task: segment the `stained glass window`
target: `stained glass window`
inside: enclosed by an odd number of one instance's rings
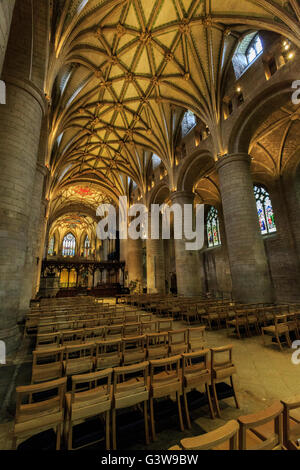
[[[63,248],[62,252],[63,256],[67,256],[71,257],[75,256],[76,242],[76,240],[73,234],[72,233],[68,233],[64,238],[63,243]]]
[[[257,209],[259,222],[262,235],[267,235],[265,234],[277,232],[276,226],[274,218],[274,214],[269,194],[265,188],[261,186],[254,186],[254,192],[256,200]]]
[[[182,122],[182,137],[185,137],[196,124],[196,117],[192,111],[188,110],[184,115]]]
[[[221,245],[221,240],[219,227],[219,223],[218,212],[216,208],[212,206],[211,207],[207,215],[206,223],[207,231],[208,247],[213,247]]]
[[[84,257],[89,257],[90,253],[90,241],[88,236],[86,236],[84,246]]]
[[[49,243],[48,250],[48,255],[52,256],[54,253],[54,245],[55,241],[54,236],[53,236],[50,241]]]
[[[257,34],[253,39],[250,44],[246,52],[246,55],[248,64],[252,63],[256,58],[263,50],[263,48],[259,35]]]

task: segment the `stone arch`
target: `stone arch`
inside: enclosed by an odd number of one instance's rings
[[[203,151],[193,153],[184,163],[180,170],[177,180],[177,191],[192,191],[196,180],[199,180],[200,176],[205,175],[208,171],[214,167],[214,160],[212,156],[208,150],[201,150]]]
[[[289,80],[283,82],[277,83],[263,91],[250,102],[239,116],[230,134],[228,142],[228,153],[248,153],[251,139],[258,127],[267,119],[270,114],[270,110],[274,111],[282,106],[290,100],[293,92],[292,86],[293,80]]]

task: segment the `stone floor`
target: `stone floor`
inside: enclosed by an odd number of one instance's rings
[[[208,347],[221,346],[227,344],[233,344],[234,359],[237,369],[237,374],[235,381],[240,405],[240,409],[236,409],[232,398],[221,401],[222,419],[210,419],[208,407],[203,407],[192,414],[193,426],[192,430],[180,431],[177,424],[177,417],[173,416],[172,426],[157,433],[157,440],[146,447],[142,439],[132,441],[125,449],[144,449],[155,450],[166,449],[179,442],[182,438],[207,432],[223,424],[228,420],[236,418],[241,415],[256,412],[268,406],[275,400],[288,398],[300,394],[300,366],[295,365],[291,362],[293,350],[285,347],[283,353],[270,340],[267,346],[263,346],[261,337],[253,336],[249,338],[239,339],[228,335],[226,330],[207,331],[207,339]],[[13,358],[9,358],[6,366],[0,366],[0,450],[10,449],[11,443],[10,432],[12,425],[15,405],[14,400],[14,391],[16,386],[30,383],[31,360],[28,341],[23,343],[20,349]],[[183,326],[182,322],[174,322],[174,330]]]

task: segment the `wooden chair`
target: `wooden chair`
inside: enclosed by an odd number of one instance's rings
[[[241,310],[235,312],[235,317],[232,319],[228,319],[226,322],[226,326],[227,328],[231,327],[235,328],[235,332],[238,338],[241,339],[241,331],[243,330],[246,335],[246,336],[250,336],[249,328],[248,325],[247,316],[245,312]]]
[[[116,325],[110,325],[105,327],[104,339],[106,340],[121,339],[123,335],[123,324],[120,324]]]
[[[66,387],[66,378],[60,378],[60,379],[39,384],[17,387],[16,390],[16,410],[15,421],[13,430],[12,449],[16,449],[18,439],[23,439],[39,432],[54,428],[56,428],[56,450],[60,450],[62,429],[64,420],[64,398]],[[33,401],[34,394],[46,392],[46,399],[41,401]],[[49,393],[52,393],[49,399]]]
[[[122,343],[120,339],[113,339],[111,340],[102,340],[96,342],[96,346],[95,369],[98,370],[102,370],[107,368],[111,368],[120,366],[122,361]]]
[[[270,335],[275,338],[278,345],[281,351],[283,350],[282,346],[281,341],[282,336],[284,336],[287,344],[290,348],[291,346],[291,341],[289,335],[289,329],[287,321],[287,315],[276,315],[274,318],[274,324],[269,326],[265,326],[261,328],[262,332],[263,343],[265,346],[265,334]]]
[[[145,337],[141,335],[136,337],[124,338],[122,340],[122,363],[124,366],[127,365],[135,364],[139,362],[143,362],[146,360]]]
[[[73,427],[76,421],[81,421],[93,417],[105,414],[106,444],[106,449],[110,451],[110,413],[112,402],[112,391],[111,384],[113,369],[104,369],[106,370],[76,376],[72,376],[72,391],[66,394],[66,420],[68,428],[67,431],[67,446],[68,450],[73,450]],[[101,441],[98,440],[85,445],[90,445]],[[81,446],[81,448],[86,446]]]
[[[154,333],[157,331],[157,322],[156,320],[153,320],[149,321],[141,322],[141,333],[142,335]]]
[[[139,322],[135,323],[128,323],[124,324],[123,329],[123,336],[124,338],[129,337],[127,338],[139,336],[141,335],[141,323]]]
[[[239,437],[239,450],[281,450],[283,447],[283,434],[282,430],[283,406],[279,401],[265,410],[252,414],[238,418],[238,422],[240,426]]]
[[[44,349],[48,350],[51,349],[55,349],[59,348],[60,344],[61,335],[57,332],[54,333],[42,334],[41,334],[37,336],[36,350],[40,350]]]
[[[283,443],[285,447],[289,450],[300,450],[300,396],[296,396],[296,397],[286,400],[281,401],[284,407],[283,416]]]
[[[233,395],[235,402],[236,407],[239,408],[239,406],[237,398],[233,380],[233,376],[236,372],[236,368],[232,360],[232,345],[225,346],[216,348],[211,348],[211,370],[212,386],[213,396],[218,416],[220,417],[221,415],[217,393],[216,384],[223,381],[229,378],[232,389]]]
[[[103,339],[105,334],[105,327],[101,326],[96,326],[98,327],[88,328],[85,331],[84,342],[95,342]]]
[[[209,362],[209,349],[196,352],[182,354],[182,369],[183,391],[184,404],[188,426],[191,430],[191,424],[188,406],[187,393],[189,391],[195,389],[204,385],[208,401],[210,413],[213,420],[215,417],[210,392],[209,386],[211,382],[211,372]]]
[[[238,450],[238,441],[239,425],[236,420],[231,420],[224,425],[212,431],[196,437],[182,439],[180,443],[183,450],[195,451],[200,450]]]
[[[168,337],[168,332],[156,333],[152,333],[146,334],[146,342],[147,360],[158,359],[166,358],[169,354]]]
[[[65,375],[67,376],[85,373],[89,373],[93,371],[94,367],[94,359],[95,343],[85,343],[81,345],[67,346],[65,349],[65,356],[64,365]]]
[[[63,377],[64,373],[63,363],[63,359],[64,349],[60,347],[56,349],[45,350],[45,349],[33,351],[33,357],[32,374],[31,383],[34,384],[44,382],[48,382]]]
[[[189,352],[197,351],[200,349],[204,349],[206,346],[206,342],[205,333],[206,327],[204,326],[198,326],[200,327],[196,327],[188,328],[188,344]]]
[[[113,397],[112,418],[113,451],[117,449],[116,412],[119,409],[123,409],[143,403],[144,405],[144,410],[145,432],[146,444],[149,444],[148,410],[149,389],[148,380],[148,376],[149,362],[144,361],[138,364],[122,367],[118,367],[114,369]]]
[[[181,329],[179,330],[169,331],[168,333],[169,355],[170,356],[189,352],[188,351],[188,333],[187,329]]]
[[[178,409],[180,428],[183,432],[184,428],[180,398],[182,391],[182,376],[180,367],[181,357],[179,355],[164,359],[152,360],[150,362],[150,413],[151,427],[153,440],[157,439],[156,438],[154,412],[154,399],[171,395],[172,393],[176,393]],[[156,373],[154,371],[159,368],[160,372]],[[166,369],[162,373],[161,371],[162,367]]]
[[[173,330],[173,320],[171,319],[166,319],[164,320],[158,320],[157,323],[157,331],[160,332],[170,331]]]
[[[62,332],[61,335],[61,342],[63,347],[69,346],[82,344],[84,342],[85,338],[85,332],[84,328],[79,330],[71,330],[67,332]]]

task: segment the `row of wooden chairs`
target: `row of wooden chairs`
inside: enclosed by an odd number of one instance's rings
[[[26,436],[38,430],[56,427],[57,436],[56,447],[60,449],[62,429],[64,428],[68,449],[73,449],[73,427],[75,422],[104,414],[106,426],[106,447],[110,450],[110,410],[112,414],[112,433],[113,449],[116,449],[116,411],[143,403],[146,443],[149,443],[148,402],[150,403],[150,418],[152,439],[156,439],[154,404],[154,400],[176,394],[180,428],[183,432],[184,427],[180,397],[183,395],[188,427],[191,427],[188,405],[187,391],[204,386],[207,394],[211,417],[215,418],[215,410],[220,417],[219,399],[216,390],[216,383],[230,377],[236,406],[239,407],[231,376],[236,372],[232,359],[232,345],[220,348],[207,349],[166,358],[147,361],[128,366],[109,368],[104,370],[72,377],[72,388],[70,392],[66,391],[67,383],[65,377],[49,382],[17,388],[16,413],[15,424],[13,434],[13,448],[16,448],[17,440]],[[46,393],[46,399],[41,401],[34,401],[35,394]],[[49,398],[49,393],[56,389],[56,393]],[[213,395],[213,401],[210,394],[210,384]]]
[[[69,376],[106,368],[132,364],[149,359],[163,358],[182,353],[192,352],[199,349],[204,349],[205,345],[204,327],[151,333],[143,335],[125,338],[114,338],[84,343],[80,344],[48,349],[40,349],[33,351],[32,379],[32,383],[34,383],[56,379],[65,375]]]
[[[106,339],[118,338],[142,335],[148,333],[164,332],[173,330],[173,320],[148,320],[129,323],[106,324],[99,326],[94,326],[93,322],[90,327],[88,322],[83,328],[61,330],[55,331],[52,327],[48,330],[48,328],[42,331],[51,331],[46,333],[41,333],[37,335],[36,349],[47,349],[61,345],[79,344],[85,342]]]
[[[179,446],[174,446],[169,450],[190,450],[190,451],[203,450],[300,450],[300,396],[292,399],[275,403],[266,409],[256,413],[240,417],[236,420],[232,420],[215,430],[202,435],[190,438],[182,439]],[[293,416],[294,409],[298,411],[298,416]]]

